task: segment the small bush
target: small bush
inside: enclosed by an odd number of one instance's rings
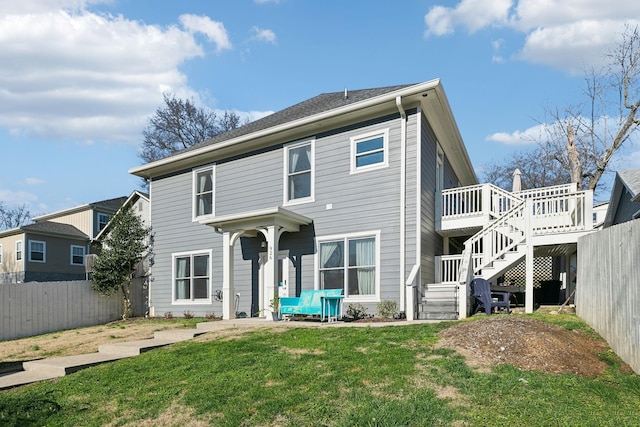
[[[397,302],[394,300],[384,300],[379,302],[377,306],[378,316],[385,318],[394,318],[397,314]]]
[[[205,319],[210,320],[215,320],[219,319],[215,314],[214,312],[207,312],[205,315]]]
[[[366,317],[367,317],[367,308],[363,306],[363,305],[359,303],[354,303],[356,304],[349,304],[347,308],[346,315],[354,320],[362,319]]]
[[[194,317],[194,315],[191,311],[187,310],[183,312],[183,317],[186,319],[190,319]]]
[[[164,314],[164,318],[167,319],[173,319],[173,315],[172,312],[165,312]]]

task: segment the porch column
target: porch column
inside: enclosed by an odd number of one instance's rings
[[[271,306],[271,301],[277,291],[278,275],[278,263],[279,241],[280,234],[277,225],[271,225],[265,228],[267,229],[262,231],[267,241],[267,259],[264,268],[264,281],[265,289],[263,307],[267,320],[272,320],[271,314],[274,310]]]
[[[223,293],[223,319],[227,320],[235,318],[234,297],[234,239],[230,232],[226,231],[223,234],[223,252],[222,256],[223,260],[223,285],[222,289]]]

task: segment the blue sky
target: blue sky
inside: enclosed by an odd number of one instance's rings
[[[26,203],[32,214],[49,213],[98,200],[127,195],[139,187],[139,179],[126,172],[140,163],[137,154],[146,122],[162,102],[162,92],[170,92],[215,110],[232,110],[252,120],[322,93],[421,82],[440,77],[471,158],[479,174],[484,164],[501,159],[526,145],[526,135],[534,132],[546,106],[563,106],[581,101],[584,66],[599,65],[627,22],[640,24],[640,3],[623,0],[464,0],[460,1],[280,0],[25,0],[0,3],[0,201],[10,206]],[[640,168],[640,146],[627,146],[622,168]]]

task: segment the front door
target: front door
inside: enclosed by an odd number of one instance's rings
[[[278,255],[278,282],[277,284],[279,292],[279,297],[290,297],[288,280],[289,276],[289,267],[290,263],[288,251],[280,251]],[[271,296],[266,295],[264,275],[264,266],[267,260],[267,253],[260,253],[259,274],[259,297],[260,305],[259,310],[264,310],[265,308],[269,308]]]

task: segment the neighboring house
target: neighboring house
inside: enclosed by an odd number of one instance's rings
[[[92,273],[94,263],[102,247],[101,243],[102,239],[110,233],[113,225],[113,219],[118,213],[124,209],[131,209],[141,219],[142,223],[145,227],[150,227],[151,223],[150,212],[150,203],[149,194],[134,190],[102,230],[98,234],[94,240],[93,249],[95,253],[87,257],[87,271]],[[143,260],[136,267],[131,285],[131,299],[133,312],[134,316],[142,316],[147,314],[148,304],[147,305],[148,293],[148,279],[150,268],[152,261],[152,252],[148,251],[143,254]],[[147,243],[151,244],[151,237],[150,235]]]
[[[224,318],[268,312],[275,288],[281,296],[296,296],[304,289],[343,289],[345,305],[359,302],[375,314],[379,302],[393,299],[408,318],[463,317],[470,311],[469,284],[473,276],[483,276],[494,282],[517,264],[523,264],[521,290],[526,290],[526,310],[533,311],[534,270],[534,257],[563,257],[558,270],[565,280],[571,257],[575,260],[577,237],[592,230],[592,192],[580,192],[572,185],[510,193],[489,184],[479,185],[439,79],[419,84],[323,94],[152,163],[131,169],[131,173],[150,180],[155,261],[149,289],[150,315],[191,313],[198,315],[221,312]],[[445,308],[429,314],[431,302],[444,299]]]
[[[617,172],[615,178],[613,187],[604,223],[605,228],[614,225],[640,218],[640,168],[633,170],[622,170]]]
[[[268,310],[276,285],[282,295],[298,295],[302,289],[343,288],[346,303],[363,303],[373,314],[380,300],[393,300],[405,311],[407,293],[413,289],[405,284],[413,271],[415,282],[433,281],[435,270],[434,257],[442,253],[443,240],[435,231],[435,194],[443,188],[478,183],[439,79],[420,84],[322,94],[156,162],[131,169],[131,173],[150,180],[155,261],[150,288],[151,315],[189,311],[197,315],[222,312],[224,318],[233,318],[238,311],[251,315]],[[222,294],[222,304],[215,299]]]
[[[85,278],[85,256],[91,252],[91,242],[100,231],[108,223],[109,219],[126,199],[122,197],[79,206],[55,213],[36,217],[31,224],[0,232],[0,283],[13,283],[39,281],[79,280]]]

